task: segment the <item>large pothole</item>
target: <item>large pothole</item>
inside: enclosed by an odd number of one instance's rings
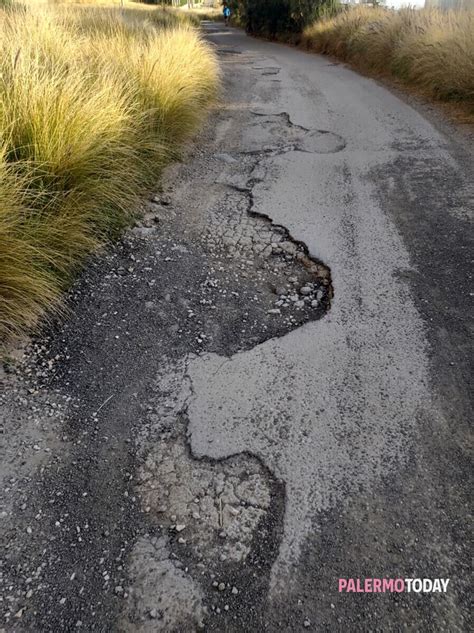
[[[259,115],[249,111],[248,116],[267,137],[268,149],[262,149],[262,138],[257,144],[259,151],[217,152],[212,154],[207,165],[208,172],[205,189],[193,190],[191,197],[185,184],[180,188],[183,199],[175,199],[173,215],[161,204],[159,198],[148,205],[143,225],[133,230],[140,236],[158,234],[163,238],[175,241],[177,234],[181,233],[181,239],[172,245],[173,255],[169,258],[173,263],[188,248],[187,242],[199,243],[206,258],[207,270],[205,278],[200,285],[199,312],[191,310],[191,317],[195,317],[202,324],[201,349],[223,353],[221,342],[225,337],[224,333],[215,330],[225,326],[232,332],[229,313],[236,302],[239,306],[241,327],[238,333],[238,346],[225,350],[226,355],[252,347],[274,336],[280,336],[310,320],[321,318],[329,308],[333,292],[328,268],[309,253],[305,244],[295,240],[284,226],[274,224],[271,219],[258,213],[254,207],[253,188],[269,180],[268,163],[270,156],[290,151],[294,144],[303,143],[305,138],[313,138],[315,134],[291,123],[286,115]],[[192,221],[182,224],[191,203],[193,207]],[[181,168],[181,174],[191,175],[196,165]],[[211,313],[219,310],[220,316],[217,320]]]
[[[224,463],[193,460],[183,436],[174,430],[163,434],[159,442],[148,455],[144,465],[140,470],[138,491],[146,510],[159,527],[168,531],[177,545],[188,545],[192,547],[198,560],[207,559],[207,568],[212,561],[242,562],[249,554],[254,532],[270,505],[270,491],[260,465],[253,459],[246,456],[237,456]]]
[[[162,369],[154,384],[153,407],[138,439],[142,462],[136,477],[135,494],[139,497],[146,517],[149,531],[138,540],[130,554],[129,585],[122,591],[125,598],[120,630],[140,632],[205,629],[218,631],[223,619],[232,621],[236,616],[236,603],[249,602],[249,620],[255,619],[255,610],[265,603],[268,573],[277,555],[283,520],[284,489],[257,458],[249,454],[239,454],[224,460],[194,459],[186,439],[187,422],[185,411],[190,394],[185,363],[173,364]]]
[[[292,122],[287,112],[276,113],[276,114],[263,111],[251,111],[247,125],[247,132],[244,138],[240,137],[237,141],[228,140],[224,143],[225,151],[239,153],[256,154],[277,152],[284,153],[291,151],[300,151],[323,154],[335,153],[343,150],[346,145],[345,139],[335,132],[317,129],[308,129]]]

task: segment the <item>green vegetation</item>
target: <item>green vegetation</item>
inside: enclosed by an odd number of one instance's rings
[[[62,292],[86,257],[121,231],[134,216],[139,196],[158,179],[161,169],[178,154],[180,144],[195,131],[216,95],[218,72],[215,56],[184,17],[160,9],[128,8],[123,10],[85,6],[24,7],[0,9],[0,338],[32,330],[43,316],[60,309]]]
[[[275,38],[301,32],[305,26],[325,15],[331,15],[338,10],[338,0],[232,0],[228,3],[232,6],[239,23],[244,26],[249,32]]]

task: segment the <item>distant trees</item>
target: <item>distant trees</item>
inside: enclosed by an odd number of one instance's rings
[[[275,37],[278,33],[301,32],[305,26],[323,15],[335,12],[338,4],[337,0],[231,0],[230,3],[238,16],[249,32],[264,33]]]

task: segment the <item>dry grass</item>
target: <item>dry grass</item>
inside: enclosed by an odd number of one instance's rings
[[[419,10],[405,9],[397,12],[359,7],[342,12],[334,18],[319,21],[307,28],[303,34],[302,43],[307,49],[336,56],[366,71],[394,76],[409,84],[419,87],[432,98],[448,101],[462,102],[474,118],[474,11],[455,11]]]
[[[123,228],[131,220],[139,196],[150,183],[156,182],[163,166],[177,154],[180,144],[195,131],[216,93],[218,74],[215,58],[196,31],[159,10],[120,10],[89,7],[42,7],[38,9],[0,9],[0,177],[0,338],[30,330],[46,312],[50,313],[60,307],[61,292],[85,258]]]
[[[192,16],[195,20],[196,18],[200,21],[203,20],[216,22],[223,21],[223,11],[221,6],[217,7],[201,7],[195,6],[193,9],[189,10],[185,7],[181,7],[180,11],[185,13],[185,15]]]

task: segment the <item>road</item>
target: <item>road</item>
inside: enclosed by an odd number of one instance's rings
[[[224,88],[221,105],[183,162],[167,170],[163,191],[144,204],[144,219],[115,247],[89,266],[70,293],[70,314],[5,364],[0,412],[3,416],[2,515],[2,611],[5,631],[358,631],[379,630],[468,631],[469,589],[471,303],[470,278],[473,163],[469,132],[443,120],[440,114],[328,59],[244,36],[243,32],[208,23],[205,34],[216,47],[222,63]],[[338,578],[385,578],[450,578],[446,593],[338,593]]]

